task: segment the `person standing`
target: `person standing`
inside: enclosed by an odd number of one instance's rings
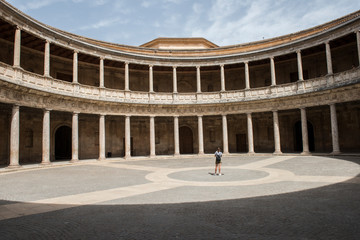
[[[221,173],[221,163],[222,153],[220,148],[218,147],[217,151],[215,153],[216,160],[215,163],[215,173],[213,174],[217,175],[219,175],[220,177]],[[218,174],[217,174],[217,170],[218,170]]]

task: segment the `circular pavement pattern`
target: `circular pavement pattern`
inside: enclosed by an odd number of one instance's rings
[[[222,176],[213,175],[214,167],[212,158],[145,159],[93,161],[83,161],[78,164],[56,163],[49,167],[31,166],[22,167],[16,171],[10,171],[2,169],[0,176],[0,200],[18,203],[0,205],[3,214],[0,219],[12,218],[21,215],[28,215],[82,205],[113,205],[205,202],[219,200],[227,200],[263,196],[301,191],[356,179],[360,172],[360,168],[357,163],[340,159],[326,157],[300,156],[274,156],[252,157],[247,156],[235,157],[223,157]],[[30,204],[38,204],[37,209],[30,209]]]

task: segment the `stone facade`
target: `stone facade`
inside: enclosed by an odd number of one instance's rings
[[[225,154],[246,153],[275,153],[329,154],[360,153],[360,67],[360,11],[326,24],[291,35],[242,45],[219,47],[203,39],[157,39],[141,47],[126,46],[92,40],[54,29],[37,22],[3,1],[0,12],[0,134],[0,163],[14,167],[27,163],[47,163],[57,160],[97,159],[140,156],[152,157],[161,155],[212,154],[219,145]],[[168,45],[172,42],[178,44],[173,49]]]

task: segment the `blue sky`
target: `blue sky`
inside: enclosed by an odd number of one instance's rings
[[[116,43],[137,46],[159,37],[203,37],[220,46],[251,42],[292,33],[325,23],[353,12],[360,9],[360,1],[354,0],[193,0],[63,0],[7,0],[10,4],[41,22],[68,32],[100,40]]]

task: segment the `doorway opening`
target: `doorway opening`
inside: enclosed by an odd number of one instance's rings
[[[72,151],[72,132],[70,127],[66,126],[61,126],[56,130],[55,137],[55,160],[69,160],[71,159]]]
[[[179,128],[180,147],[180,154],[192,154],[194,153],[193,148],[193,135],[192,131],[189,127],[185,126],[183,126]]]

